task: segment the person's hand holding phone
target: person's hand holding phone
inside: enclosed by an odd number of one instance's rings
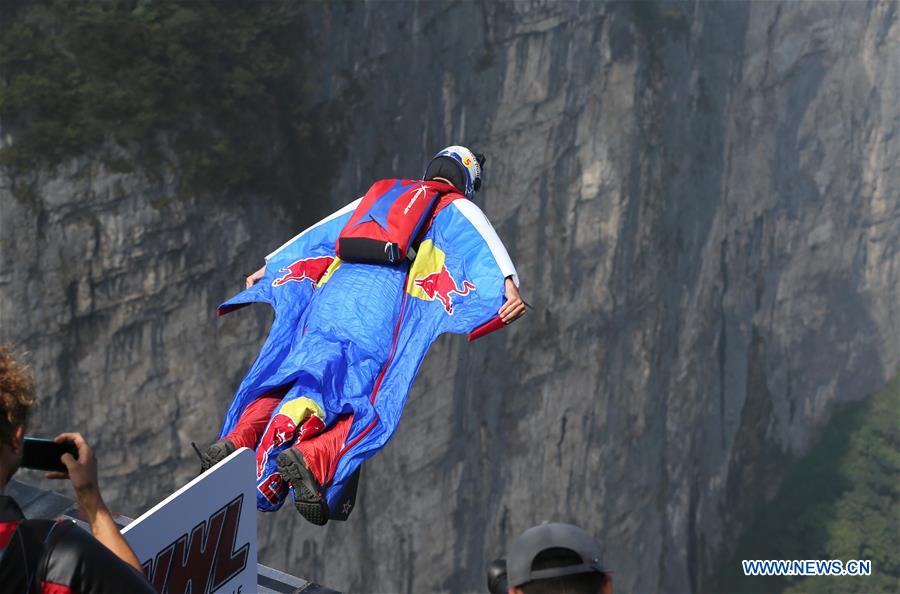
[[[77,459],[68,453],[63,454],[61,459],[68,472],[47,472],[46,479],[69,479],[72,483],[79,506],[90,523],[100,510],[105,510],[105,505],[101,497],[98,484],[97,464],[96,459],[90,447],[79,432],[63,433],[53,438],[56,443],[70,441],[75,444],[78,454]]]
[[[95,537],[121,559],[133,567],[138,573],[142,572],[141,565],[130,546],[121,534],[101,496],[98,481],[97,462],[92,450],[79,432],[61,433],[53,439],[57,443],[72,441],[77,449],[77,459],[69,453],[62,454],[61,459],[68,472],[48,472],[45,478],[54,479],[69,479],[73,486],[80,510],[87,520]]]

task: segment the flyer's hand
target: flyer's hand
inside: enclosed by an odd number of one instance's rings
[[[519,293],[518,289],[513,281],[512,277],[507,277],[505,283],[505,293],[507,300],[505,304],[499,309],[499,314],[502,320],[505,324],[509,324],[523,316],[526,311],[526,306]]]
[[[248,289],[259,281],[265,274],[266,265],[264,264],[261,268],[246,278],[245,289]]]

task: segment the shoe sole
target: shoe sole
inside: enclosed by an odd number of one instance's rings
[[[284,479],[294,488],[294,504],[299,513],[308,521],[316,525],[325,525],[329,518],[329,512],[327,504],[320,494],[321,488],[310,471],[306,468],[298,454],[290,449],[280,453],[276,459],[279,471]]]

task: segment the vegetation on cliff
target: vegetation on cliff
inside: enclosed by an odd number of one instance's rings
[[[299,146],[310,134],[298,103],[302,93],[300,57],[300,4],[291,1],[243,2],[235,0],[116,0],[108,2],[83,2],[76,0],[50,0],[32,3],[5,2],[5,24],[0,25],[0,124],[13,141],[0,144],[0,163],[14,178],[83,154],[100,154],[105,162],[123,170],[174,161],[168,149],[174,150],[183,181],[216,191],[253,184],[258,190],[284,184]]]
[[[774,500],[759,511],[751,527],[740,541],[735,555],[722,567],[718,591],[735,593],[778,592],[785,594],[819,594],[897,592],[900,586],[900,485],[900,380],[898,375],[883,389],[864,401],[839,408],[815,447],[807,456],[793,462]],[[743,577],[740,559],[802,559],[872,560],[872,575],[864,577]]]

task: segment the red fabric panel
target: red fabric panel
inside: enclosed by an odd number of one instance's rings
[[[468,341],[471,342],[488,334],[497,330],[503,329],[506,325],[498,315],[492,318],[488,321],[474,329],[468,336]]]
[[[262,396],[249,404],[241,415],[235,428],[225,437],[233,442],[237,448],[246,447],[252,449],[256,448],[270,418],[280,403],[290,386],[282,386]]]
[[[67,586],[46,581],[42,581],[41,586],[41,594],[75,594],[74,590]]]
[[[456,189],[451,187],[451,191],[441,196],[433,211],[430,219],[426,228],[430,227],[435,217],[446,207],[452,202],[456,200],[465,198],[465,196],[459,193]]]
[[[355,227],[356,227],[364,215],[368,213],[371,207],[377,199],[391,188],[397,180],[393,179],[386,179],[374,183],[367,192],[341,232],[341,236]],[[371,237],[383,240],[388,239],[387,230],[381,230],[377,226],[370,230]]]
[[[11,522],[0,522],[0,549],[6,548],[10,539],[15,531],[18,527],[20,521],[15,521]]]
[[[339,459],[339,455],[346,440],[352,423],[353,415],[347,415],[339,419],[334,425],[315,437],[297,442],[293,447],[299,450],[316,479],[323,487],[332,479]]]

